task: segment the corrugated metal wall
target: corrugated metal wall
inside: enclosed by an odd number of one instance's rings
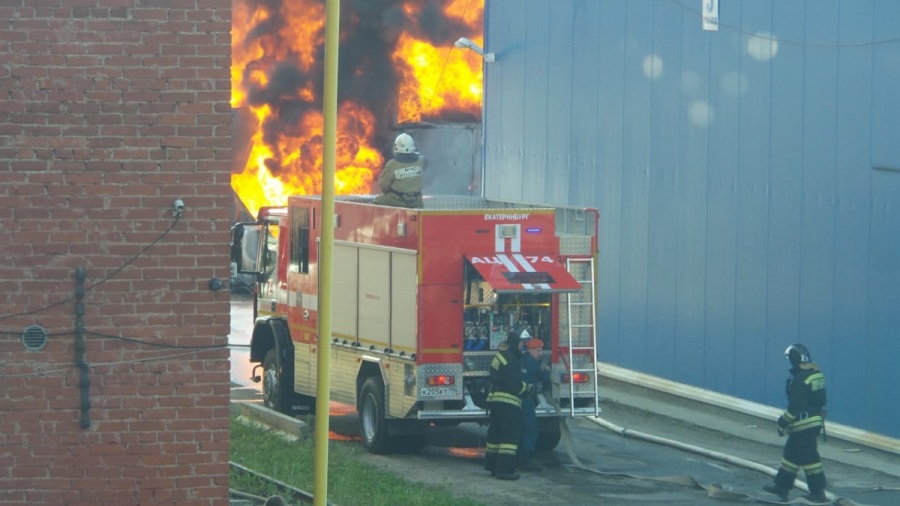
[[[900,436],[900,405],[896,402],[900,368],[900,200],[900,3],[893,0],[722,0],[719,31],[702,31],[699,0],[486,0],[486,50],[496,53],[496,62],[486,64],[485,127],[485,194],[489,197],[598,207],[601,212],[599,303],[600,360],[780,408],[788,365],[781,352],[792,342],[805,342],[829,378],[830,419],[895,437]]]

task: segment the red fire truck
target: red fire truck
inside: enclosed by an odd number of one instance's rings
[[[544,360],[552,367],[552,380],[538,396],[539,450],[553,449],[560,440],[560,418],[600,414],[596,375],[595,294],[598,214],[595,209],[563,208],[495,201],[464,196],[426,198],[424,210],[373,205],[369,196],[337,196],[334,215],[332,335],[322,340],[317,334],[318,282],[321,199],[316,196],[294,196],[285,207],[262,208],[257,221],[234,226],[232,255],[240,273],[254,273],[258,280],[250,357],[255,381],[262,381],[265,405],[286,414],[314,414],[318,347],[331,346],[331,398],[357,408],[361,435],[366,448],[373,453],[419,450],[428,426],[487,421],[486,404],[491,359],[511,328],[521,329],[544,342]]]

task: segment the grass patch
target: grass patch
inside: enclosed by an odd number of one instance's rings
[[[481,506],[485,504],[470,498],[456,497],[450,485],[436,486],[409,482],[393,473],[375,468],[360,461],[357,457],[366,450],[356,442],[329,441],[328,500],[339,506]],[[314,445],[312,439],[289,441],[270,429],[246,425],[231,417],[231,439],[230,460],[308,492],[313,493],[314,469]],[[232,489],[264,497],[275,495],[278,491],[256,478],[232,472],[230,477]]]

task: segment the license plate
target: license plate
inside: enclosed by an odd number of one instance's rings
[[[424,387],[420,389],[420,397],[430,397],[445,396],[449,396],[454,394],[454,389],[450,388]]]

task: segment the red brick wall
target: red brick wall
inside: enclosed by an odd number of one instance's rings
[[[232,201],[230,186],[230,0],[2,0],[0,8],[0,368],[0,505],[228,504],[229,366],[226,344],[229,322],[229,292],[209,290],[210,278],[228,280],[228,234]],[[86,292],[83,301],[84,354],[89,382],[89,427],[83,429],[81,375],[76,363],[77,308],[74,297],[76,267],[84,267]],[[20,340],[22,330],[38,324],[51,333],[44,348],[29,352]],[[183,199],[187,210],[175,221],[171,207],[176,198]]]

